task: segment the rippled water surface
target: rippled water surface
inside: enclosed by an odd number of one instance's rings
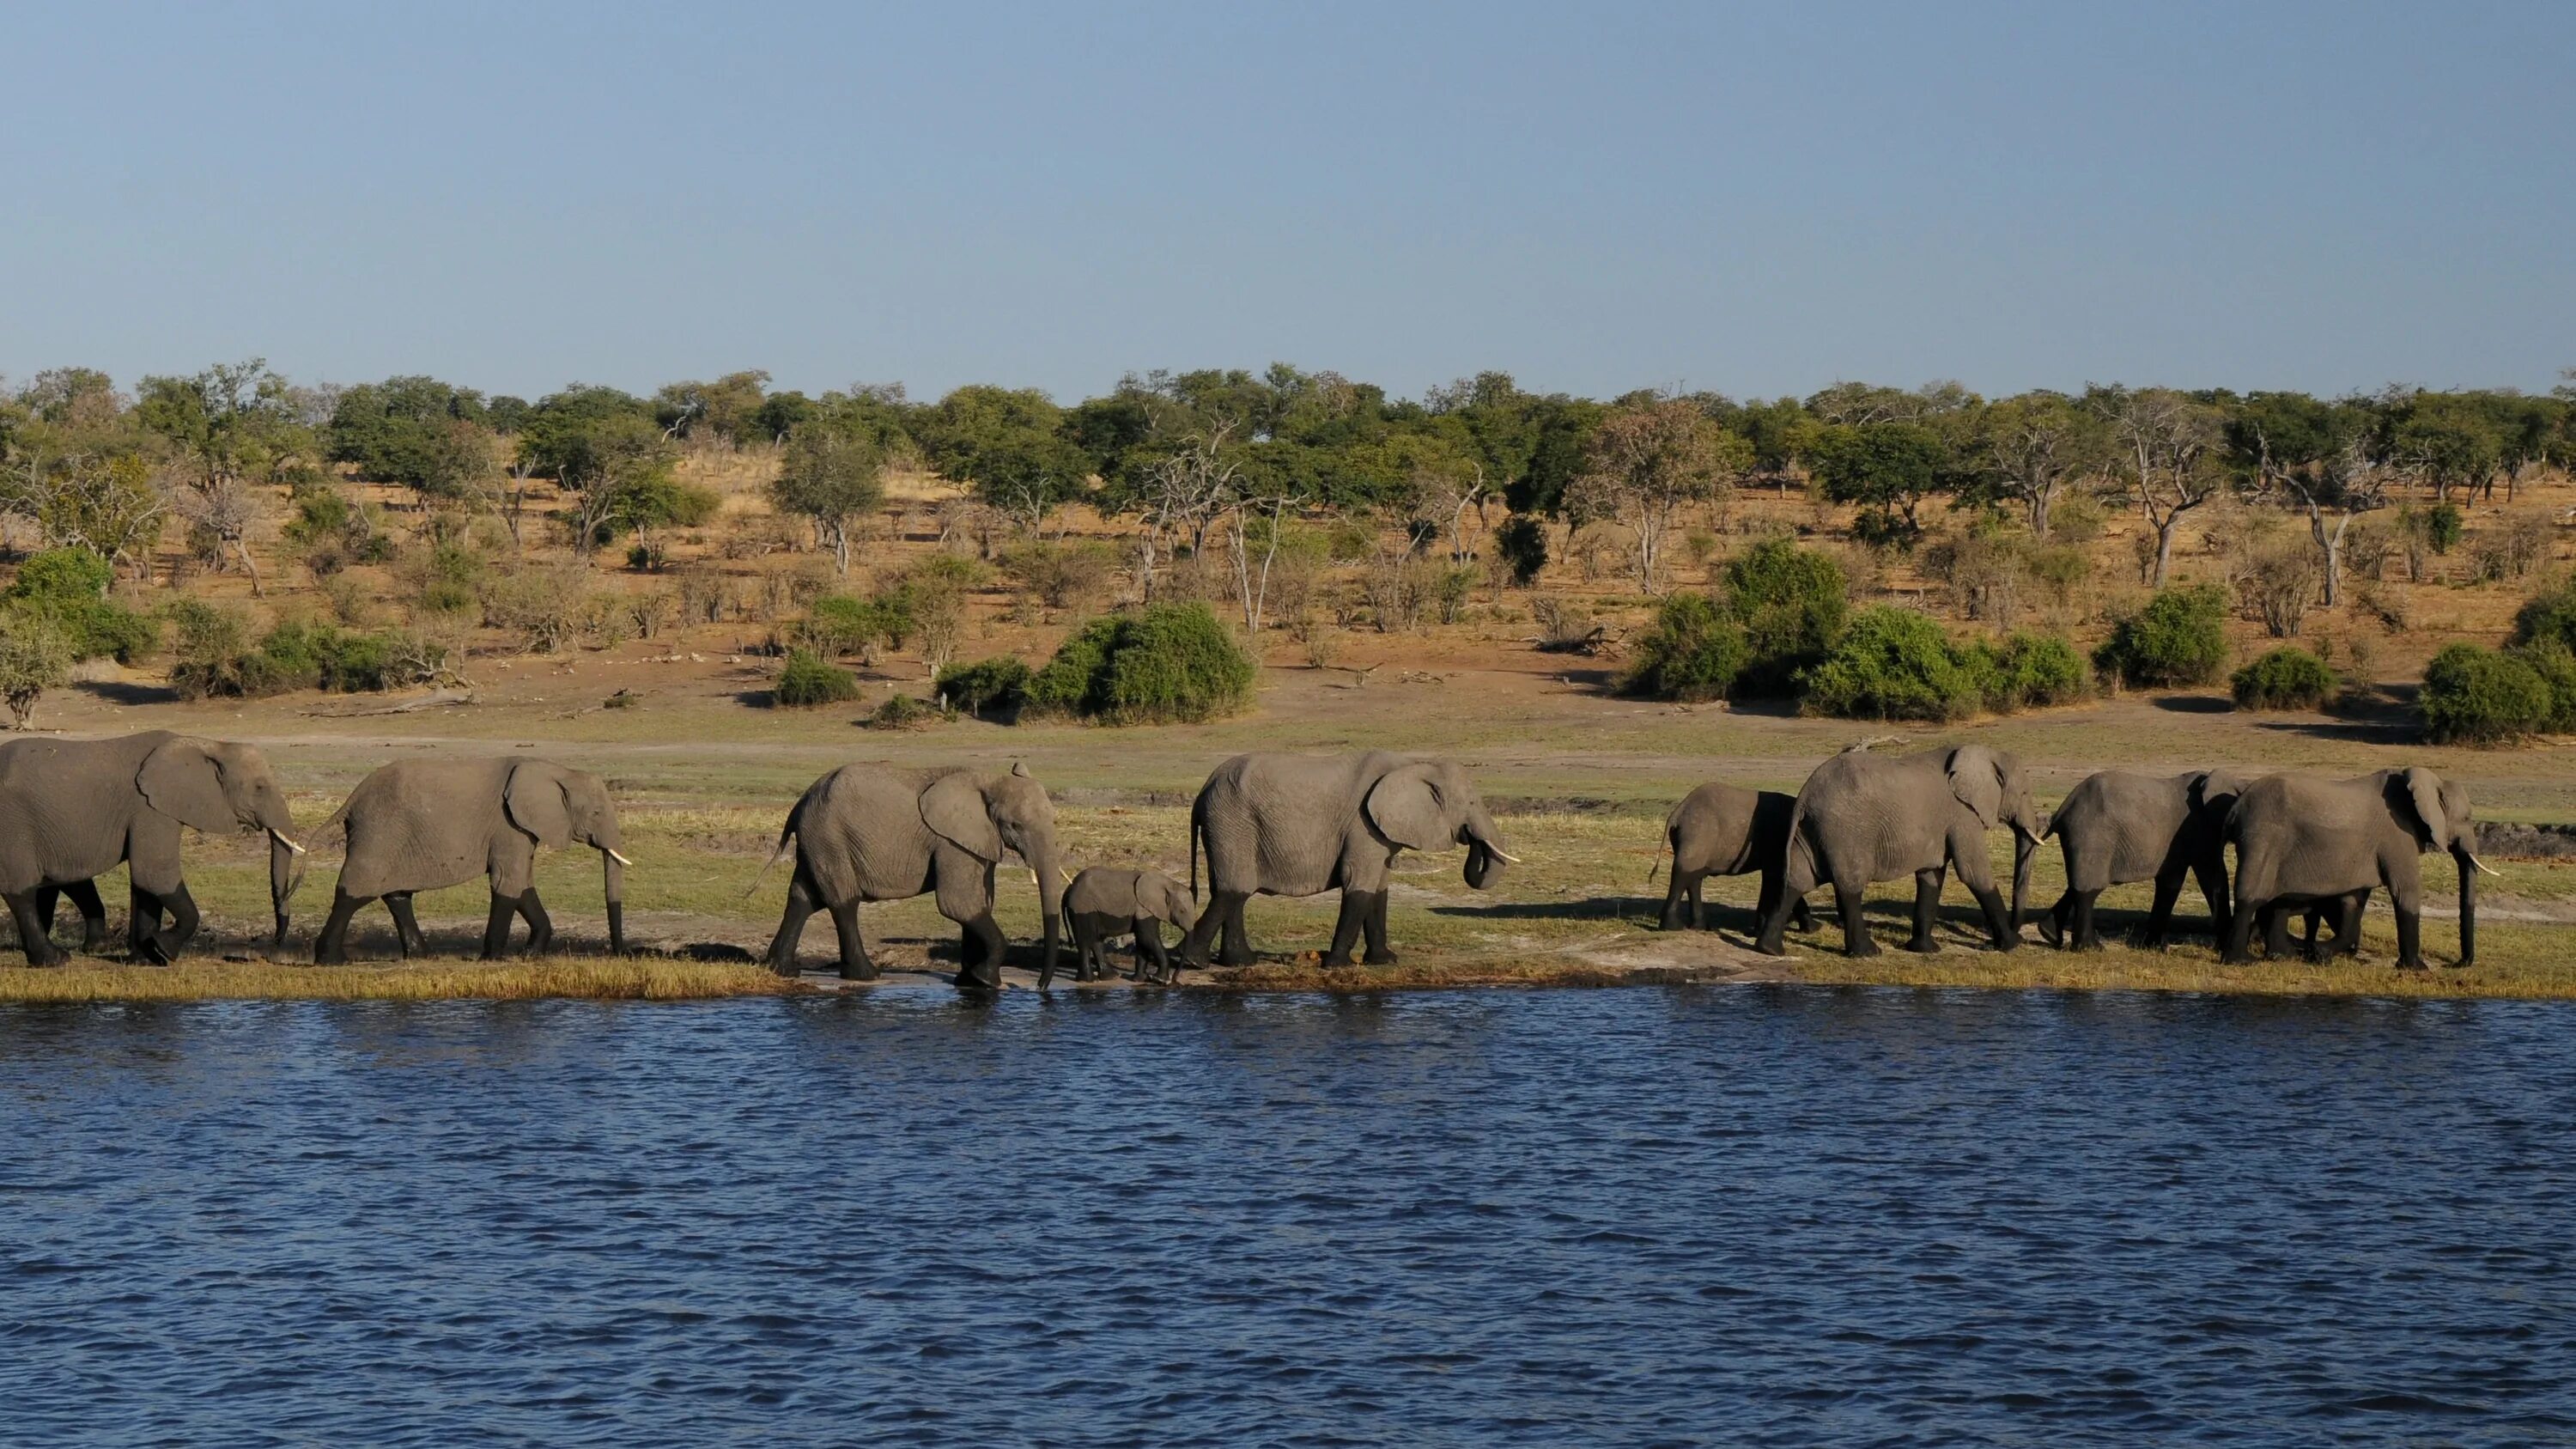
[[[9,1442],[638,1444],[733,1440],[1074,1444],[2540,1442],[2576,1440],[2576,1010],[2556,1005],[2343,1003],[1743,988],[1415,995],[1376,1000],[1015,997],[983,1010],[934,992],[713,1004],[245,1004],[0,1011],[0,1434]]]

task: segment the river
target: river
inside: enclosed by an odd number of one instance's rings
[[[1243,999],[1128,991],[970,1005],[939,989],[696,1004],[224,1004],[0,1010],[0,1438],[12,1443],[640,1444],[732,1441],[1114,1445],[2576,1442],[2576,1006],[1734,987]]]

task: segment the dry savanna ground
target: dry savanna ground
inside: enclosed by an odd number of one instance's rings
[[[843,762],[1025,764],[1055,795],[1070,862],[1187,867],[1186,802],[1212,765],[1242,750],[1396,749],[1451,754],[1469,764],[1525,862],[1485,894],[1465,888],[1458,854],[1403,857],[1390,919],[1402,966],[1324,973],[1313,962],[1331,929],[1332,900],[1256,900],[1249,916],[1261,966],[1189,985],[1367,990],[1402,985],[1700,979],[2439,995],[2576,995],[2576,866],[2506,858],[2482,899],[2481,962],[2469,972],[2396,973],[2385,898],[2374,902],[2363,963],[2222,965],[2198,934],[2161,953],[1987,952],[1965,892],[1950,888],[1941,954],[1845,962],[1832,925],[1774,961],[1746,949],[1753,878],[1711,881],[1719,931],[1657,933],[1659,820],[1671,800],[1710,778],[1792,791],[1816,761],[1861,738],[1982,742],[2013,751],[2034,771],[2044,805],[2098,767],[2176,770],[2217,762],[2341,772],[2424,762],[2466,781],[2484,819],[2576,822],[2576,759],[2559,747],[2484,751],[2423,746],[2401,715],[2239,714],[2219,691],[2110,698],[2045,712],[1926,729],[1622,700],[1606,690],[1618,659],[1538,651],[1526,592],[1481,590],[1458,622],[1405,633],[1351,628],[1323,668],[1283,632],[1264,630],[1258,702],[1248,715],[1207,725],[1115,730],[1061,722],[1004,725],[966,719],[913,731],[864,728],[863,719],[889,692],[923,692],[921,662],[897,652],[864,669],[860,704],[801,711],[766,707],[771,661],[754,651],[780,619],[747,615],[547,657],[484,637],[466,663],[472,702],[398,713],[384,696],[293,695],[252,701],[178,701],[151,670],[105,671],[44,701],[38,727],[77,736],[162,728],[258,743],[291,787],[299,821],[319,822],[368,769],[412,754],[536,752],[604,774],[619,795],[628,840],[630,960],[604,960],[598,875],[588,852],[549,853],[538,879],[569,954],[544,963],[473,964],[486,898],[479,882],[418,898],[438,959],[398,965],[381,907],[362,915],[352,950],[372,963],[334,971],[256,959],[266,909],[262,857],[253,839],[191,839],[189,874],[208,915],[209,950],[174,969],[96,957],[50,972],[0,967],[0,999],[127,999],[190,996],[689,996],[783,989],[742,957],[764,948],[784,895],[784,871],[761,872],[787,807],[814,777]],[[2425,656],[2452,637],[2494,642],[2533,579],[2479,583],[2440,576],[2386,587],[2405,596],[2406,625],[2322,610],[2308,624],[2399,699]],[[863,909],[870,945],[896,980],[931,980],[951,969],[955,935],[924,898]],[[1075,619],[993,588],[977,597],[962,658],[1009,652],[1038,661]],[[2083,638],[2100,637],[2102,613],[2135,592],[2128,519],[2112,521],[2085,597],[2036,612]],[[904,489],[858,569],[880,577],[935,547],[936,483]],[[1643,619],[1646,605],[1616,582],[1559,563],[1541,583],[1545,596],[1592,610],[1617,632]],[[749,585],[761,571],[815,569],[813,553],[739,556],[709,532],[678,540],[677,554]],[[1832,520],[1795,495],[1740,498],[1711,531],[1787,523],[1830,537]],[[1010,980],[1026,985],[1038,913],[1025,873],[1003,873],[1001,921],[1019,947]],[[2448,862],[2428,857],[2427,954],[2442,963],[2455,953]],[[693,464],[731,494],[723,518],[758,520],[757,467],[724,459]],[[329,898],[335,853],[323,851],[298,898],[298,956]],[[804,947],[805,989],[832,989],[830,919],[815,917]],[[1902,940],[1910,881],[1871,893],[1877,938]],[[260,609],[312,609],[311,585],[281,560]],[[2104,897],[2106,931],[2117,933],[2148,901],[2143,884]],[[1929,597],[1937,588],[1899,566],[1870,581],[1883,595]],[[603,590],[663,587],[604,554],[596,570]],[[2558,513],[2576,499],[2563,483],[2527,491],[2521,507]],[[2061,877],[2052,844],[2037,870],[2033,903],[2054,901]],[[2226,544],[2194,528],[2187,555],[2212,556]],[[101,883],[121,932],[122,876]],[[217,575],[191,584],[239,594],[242,580]]]

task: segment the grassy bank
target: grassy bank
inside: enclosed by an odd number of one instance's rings
[[[149,1002],[250,999],[369,1000],[415,1001],[441,999],[527,1000],[531,999],[676,1000],[783,994],[801,989],[758,966],[639,958],[555,957],[537,960],[493,963],[434,959],[396,965],[319,967],[263,962],[186,962],[167,968],[82,964],[53,969],[0,968],[0,1001],[28,1003]]]

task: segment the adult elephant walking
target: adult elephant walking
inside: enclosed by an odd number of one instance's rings
[[[2140,943],[2154,949],[2163,945],[2185,876],[2196,879],[2207,905],[2213,937],[2223,933],[2230,916],[2224,824],[2245,782],[2234,772],[2210,769],[2166,777],[2116,769],[2097,773],[2078,784],[2052,813],[2046,834],[2061,843],[2067,890],[2039,923],[2048,944],[2088,951],[2102,947],[2094,919],[2095,900],[2109,886],[2150,879],[2155,882],[2154,905]]]
[[[1183,944],[1184,960],[1204,967],[1212,938],[1224,931],[1218,964],[1243,967],[1253,960],[1243,916],[1245,902],[1254,894],[1302,897],[1337,889],[1341,894],[1333,942],[1322,964],[1347,967],[1364,932],[1369,964],[1392,964],[1397,958],[1386,942],[1387,876],[1396,852],[1466,846],[1465,882],[1477,890],[1497,884],[1505,863],[1516,863],[1465,770],[1451,761],[1372,752],[1326,757],[1265,753],[1239,755],[1218,766],[1197,796],[1192,811],[1192,887],[1196,889],[1198,853],[1205,848],[1211,897]]]
[[[1004,774],[983,774],[961,767],[908,770],[876,765],[847,765],[817,780],[792,808],[771,861],[793,849],[796,863],[782,920],[768,952],[768,964],[781,975],[796,975],[796,950],[809,917],[818,909],[829,911],[838,937],[841,975],[846,979],[872,979],[877,973],[862,944],[857,906],[935,892],[940,913],[961,927],[961,967],[954,980],[962,988],[997,990],[1006,943],[992,915],[995,867],[1007,852],[1018,856],[1036,876],[1043,919],[1043,970],[1051,976],[1059,947],[1063,884],[1051,799],[1021,764]]]
[[[382,897],[397,929],[398,949],[404,957],[427,950],[410,901],[416,892],[459,885],[481,874],[489,879],[490,902],[481,954],[487,961],[505,954],[513,916],[523,917],[530,929],[529,954],[543,954],[554,932],[532,879],[535,850],[578,842],[601,852],[610,951],[622,954],[623,871],[632,862],[619,851],[619,825],[610,792],[598,776],[540,759],[405,760],[379,768],[362,780],[320,833],[345,830],[346,848],[328,919],[315,945],[317,964],[345,963],[347,930],[356,911],[370,900]]]
[[[1704,928],[1703,881],[1712,874],[1729,876],[1760,872],[1759,892],[1753,918],[1756,931],[1780,898],[1795,797],[1781,792],[1752,790],[1713,781],[1695,789],[1667,813],[1664,840],[1672,858],[1667,894],[1661,911],[1660,928],[1668,931],[1682,928],[1685,904],[1690,928]],[[1813,929],[1812,917],[1802,896],[1792,908],[1793,924],[1801,931]]]
[[[2223,956],[2231,964],[2249,961],[2252,931],[2261,916],[2276,955],[2284,948],[2287,912],[2272,909],[2279,903],[2342,901],[2339,948],[2356,927],[2363,891],[2386,886],[2397,924],[2399,969],[2421,970],[2421,854],[2438,849],[2451,853],[2457,870],[2461,969],[2475,962],[2475,874],[2488,869],[2476,859],[2474,815],[2465,788],[2421,766],[2341,779],[2302,775],[2273,775],[2248,785],[2225,821],[2225,835],[2237,853],[2236,898]]]
[[[30,965],[59,965],[69,957],[47,937],[52,891],[71,893],[87,919],[97,896],[91,880],[123,862],[129,869],[135,950],[146,959],[165,963],[177,957],[195,934],[202,919],[181,871],[181,826],[208,832],[266,832],[276,941],[283,942],[299,852],[285,796],[263,755],[252,746],[157,731],[103,740],[20,740],[0,747],[0,887]]]
[[[1755,947],[1769,955],[1783,954],[1782,937],[1793,903],[1821,883],[1834,886],[1848,956],[1876,955],[1862,916],[1866,886],[1912,874],[1917,886],[1910,950],[1929,954],[1940,949],[1931,932],[1946,874],[1952,867],[1981,904],[1995,949],[2014,950],[2034,853],[2043,825],[2014,756],[1969,744],[1893,757],[1850,749],[1817,767],[1796,797],[1782,898],[1767,915]],[[1984,837],[1997,824],[2010,824],[2016,836],[2016,861],[2009,913],[1993,882]]]

